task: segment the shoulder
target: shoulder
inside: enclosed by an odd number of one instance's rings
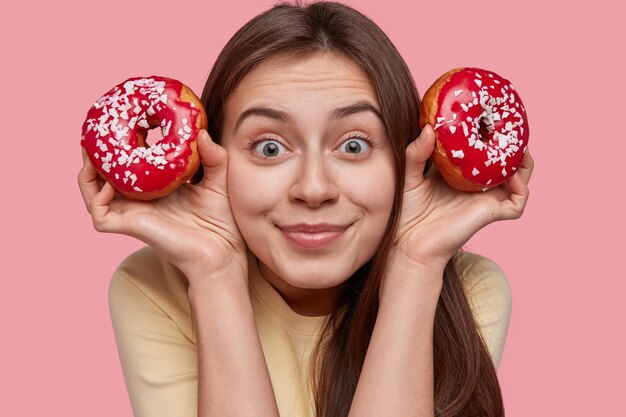
[[[471,252],[462,252],[454,256],[453,261],[461,280],[476,322],[494,362],[497,368],[500,362],[510,320],[512,304],[512,291],[506,276],[501,268],[493,261],[487,258]]]
[[[187,295],[187,283],[184,275],[149,247],[144,247],[126,258],[114,272],[109,287],[109,308],[118,352],[134,416],[193,416],[197,415],[197,356],[189,303]]]
[[[512,298],[512,294],[510,286],[506,276],[502,269],[492,260],[477,254],[470,252],[461,252],[453,257],[453,262],[462,281],[466,294],[470,297],[480,297],[486,294],[497,295],[510,304]]]
[[[191,312],[188,297],[188,282],[185,276],[173,265],[160,256],[156,251],[150,247],[146,246],[133,253],[123,260],[113,274],[109,286],[109,306],[112,315],[123,315],[127,317],[131,314],[147,313],[149,311],[157,312],[169,320],[173,320],[187,336],[192,337],[191,328]]]

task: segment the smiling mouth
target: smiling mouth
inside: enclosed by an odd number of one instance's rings
[[[316,224],[311,225],[302,223],[286,226],[278,227],[287,239],[298,248],[310,250],[322,249],[330,245],[343,235],[350,225]]]

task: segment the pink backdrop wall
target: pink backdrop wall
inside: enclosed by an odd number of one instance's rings
[[[513,316],[499,374],[508,416],[549,415],[575,416],[621,415],[625,368],[624,320],[626,316],[623,256],[624,213],[622,157],[625,153],[623,60],[624,13],[604,0],[554,7],[551,2],[530,0],[513,4],[498,1],[418,2],[351,0],[347,2],[371,17],[384,29],[408,62],[421,94],[442,73],[456,66],[481,66],[509,78],[520,93],[529,112],[532,150],[536,163],[529,204],[522,220],[491,225],[472,239],[468,247],[497,261],[508,275],[514,294]],[[0,393],[0,415],[131,416],[108,314],[107,299],[108,278],[119,261],[141,244],[128,238],[94,232],[74,179],[81,165],[79,134],[86,111],[102,92],[130,76],[157,74],[179,78],[199,93],[215,58],[227,40],[246,21],[272,4],[270,0],[243,0],[231,3],[201,2],[173,7],[171,2],[114,0],[105,2],[13,2],[4,6],[1,21],[1,182],[2,288],[0,292]]]

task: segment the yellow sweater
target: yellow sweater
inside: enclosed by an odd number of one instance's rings
[[[109,306],[121,365],[135,417],[197,417],[197,357],[187,290],[188,284],[183,274],[147,246],[127,257],[114,274],[109,287]],[[307,362],[324,318],[303,316],[292,311],[276,290],[261,277],[255,259],[249,259],[249,276],[251,300],[260,338],[281,417],[313,417]],[[496,264],[485,258],[466,252],[455,257],[473,311],[496,367],[500,362],[511,311],[511,294],[507,280]]]

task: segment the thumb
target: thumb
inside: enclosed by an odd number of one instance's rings
[[[406,171],[405,186],[407,189],[411,189],[422,183],[425,166],[434,149],[435,143],[435,133],[430,125],[426,125],[417,139],[410,143],[406,149]]]
[[[202,162],[204,175],[200,185],[207,186],[211,183],[215,183],[222,184],[225,188],[226,182],[228,158],[227,152],[224,148],[212,141],[208,133],[205,129],[201,129],[198,134],[198,147],[200,158]]]

